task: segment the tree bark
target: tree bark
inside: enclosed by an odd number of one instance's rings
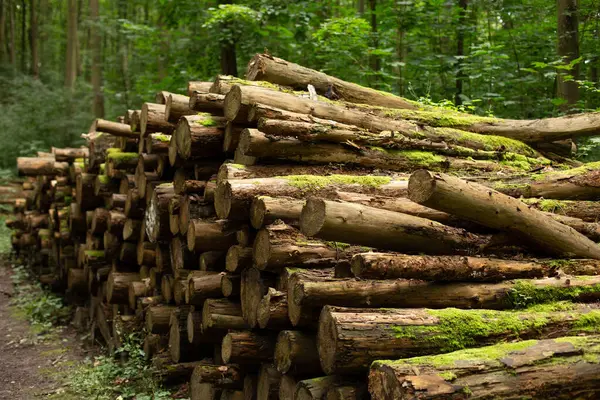
[[[599,391],[598,380],[600,365],[590,360],[598,356],[598,336],[590,337],[569,337],[539,341],[528,341],[503,344],[424,358],[415,358],[391,362],[377,361],[372,365],[369,377],[369,387],[373,400],[396,398],[443,399],[453,398],[518,397],[530,397],[543,398],[549,396],[554,398],[567,399],[580,394],[590,398],[596,397]],[[467,360],[457,362],[468,353]]]
[[[171,93],[170,92],[166,99],[165,108],[165,117],[169,122],[176,123],[178,122],[180,118],[186,115],[191,115],[196,113],[189,108],[190,98],[187,96]]]
[[[295,395],[295,400],[316,400],[323,399],[327,392],[334,388],[348,385],[353,383],[353,379],[332,375],[322,377],[304,380],[297,383]]]
[[[192,97],[193,93],[196,92],[204,93],[208,93],[213,83],[212,82],[196,81],[188,81],[188,96]]]
[[[193,219],[190,222],[187,232],[187,238],[188,250],[198,252],[220,250],[224,251],[236,243],[236,239],[235,234],[239,226],[230,223],[230,221],[222,220],[213,221],[209,220]]]
[[[156,306],[149,306],[145,314],[145,321],[146,329],[149,333],[164,334],[169,332],[169,326],[171,313],[177,308],[173,306],[158,305]]]
[[[428,171],[421,170],[411,176],[409,184],[409,196],[411,200],[429,207],[450,213],[460,217],[489,227],[519,234],[550,252],[556,254],[564,254],[581,258],[587,258],[600,259],[600,247],[585,236],[534,209],[529,208],[521,201],[491,190],[483,186],[443,174],[435,175]]]
[[[208,333],[218,331],[226,331],[230,329],[247,329],[248,327],[243,318],[240,304],[227,299],[206,299],[202,308],[202,328],[203,332]]]
[[[557,50],[558,55],[564,65],[569,65],[579,57],[579,31],[578,4],[577,0],[557,0],[557,39],[558,43]],[[565,104],[560,107],[565,111],[573,108],[579,99],[579,89],[576,80],[579,79],[579,63],[575,63],[568,71],[559,71],[557,78],[557,97],[564,99]]]
[[[202,197],[195,195],[186,195],[181,203],[179,216],[180,216],[180,235],[186,235],[191,220],[198,219],[203,219],[215,217],[215,212],[213,202],[205,202]],[[208,183],[207,181],[205,188]]]
[[[273,288],[269,288],[267,292],[260,301],[257,310],[257,325],[262,329],[281,330],[291,328],[291,323],[288,316],[287,297],[287,293],[278,291]]]
[[[326,306],[322,311],[319,323],[318,346],[320,360],[324,371],[328,374],[356,374],[367,370],[373,361],[380,359],[397,359],[445,353],[466,348],[477,347],[520,339],[542,339],[566,335],[575,335],[588,328],[581,328],[582,321],[597,314],[599,310],[591,308],[567,311],[545,312],[519,311],[465,310],[389,309],[364,309],[342,308]],[[459,321],[470,326],[481,326],[480,330],[457,334],[455,328],[447,328],[452,321]]]
[[[17,157],[17,167],[19,176],[28,176],[51,175],[57,175],[66,176],[69,171],[69,164],[65,162],[58,162],[53,158],[25,157]]]
[[[176,142],[177,152],[184,159],[195,159],[213,157],[222,151],[224,129],[226,122],[223,117],[216,117],[209,115],[187,115],[179,119],[174,133]]]
[[[241,277],[236,274],[230,274],[228,273],[222,277],[221,286],[222,293],[224,297],[231,298],[239,298],[241,287]]]
[[[224,95],[215,93],[206,93],[199,91],[194,91],[189,98],[189,108],[192,110],[202,112],[207,112],[216,115],[222,115],[223,111],[223,107]],[[211,85],[213,83],[208,83]]]
[[[146,138],[150,133],[159,132],[170,134],[174,131],[175,125],[167,121],[165,117],[165,112],[166,106],[162,104],[150,103],[143,103],[140,115],[140,138]]]
[[[54,155],[56,162],[74,162],[76,159],[89,157],[89,149],[85,147],[75,148],[60,148],[52,147],[51,150]]]
[[[305,201],[286,197],[255,196],[250,207],[250,219],[252,226],[256,229],[260,229],[265,226],[271,224],[277,220],[281,220],[287,224],[297,225]]]
[[[172,183],[162,184],[155,187],[148,209],[146,211],[145,224],[146,222],[146,231],[151,242],[166,241],[171,235],[169,221],[169,213],[168,209],[170,200],[175,196],[174,188]]]
[[[110,272],[107,282],[107,288],[106,299],[109,304],[129,304],[129,283],[140,281],[140,277],[138,273],[122,273]]]
[[[244,319],[249,326],[253,329],[257,324],[257,317],[258,307],[262,298],[268,291],[269,287],[275,287],[275,277],[268,273],[262,273],[254,268],[248,268],[242,271],[240,293],[242,312]]]
[[[284,374],[295,376],[310,375],[315,375],[320,373],[321,369],[317,347],[316,336],[299,331],[284,330],[279,333],[276,343],[274,361],[278,371]]]
[[[195,271],[195,274],[188,279],[188,289],[185,294],[187,304],[193,305],[200,308],[208,298],[217,298],[222,296],[221,285],[221,279],[225,272],[201,271]]]
[[[223,360],[226,364],[230,363],[243,364],[258,364],[264,362],[272,362],[275,346],[276,336],[272,334],[263,332],[239,331],[230,331],[223,340],[222,345],[222,356]]]
[[[530,206],[542,211],[551,212],[555,214],[580,219],[586,222],[597,222],[600,211],[600,203],[596,201],[579,201],[557,200],[551,200],[535,198],[531,198],[529,199],[523,199],[523,201]]]
[[[120,137],[131,138],[135,139],[139,138],[139,134],[132,131],[130,125],[122,123],[110,121],[104,119],[98,118],[93,123],[92,127],[95,131],[108,133],[114,136]]]
[[[308,84],[313,85],[318,93],[326,96],[329,91],[335,96],[346,101],[361,104],[367,104],[386,107],[408,109],[416,109],[415,105],[403,98],[387,94],[333,77],[317,71],[265,54],[258,54],[249,62],[247,78],[251,80],[262,80],[281,85],[293,87],[300,90],[305,90]]]
[[[190,382],[190,392],[192,398],[198,398],[199,390],[199,385],[204,384],[211,384],[220,389],[243,389],[244,373],[240,368],[240,367],[234,364],[226,365],[217,365],[208,364],[197,366],[193,371]]]

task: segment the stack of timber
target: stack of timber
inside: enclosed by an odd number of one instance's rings
[[[79,149],[53,149],[52,153],[17,160],[20,174],[29,177],[22,185],[23,197],[16,200],[12,245],[44,283],[64,292],[77,306],[76,324],[113,352],[131,332],[145,335],[144,352],[166,384],[189,383],[190,399],[397,399],[401,398],[534,397],[572,394],[599,395],[600,311],[595,304],[600,298],[599,164],[581,164],[569,159],[569,138],[600,133],[600,116],[593,113],[548,120],[514,121],[479,117],[425,106],[351,83],[266,55],[257,55],[248,65],[248,80],[219,75],[213,82],[189,82],[187,96],[163,91],[138,110],[130,110],[117,122],[96,119],[85,136],[89,146]]]

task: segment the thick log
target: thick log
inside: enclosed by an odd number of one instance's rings
[[[203,115],[191,115],[182,117],[177,124],[175,132],[177,152],[183,159],[196,159],[216,156],[222,151],[224,129],[226,121],[223,117],[215,117],[209,114]]]
[[[263,226],[271,224],[277,220],[281,220],[287,224],[297,224],[301,214],[305,201],[293,198],[282,197],[256,196],[253,200],[250,209],[250,219],[252,226],[256,229],[261,229]]]
[[[194,275],[190,276],[188,283],[188,287],[185,296],[186,303],[200,308],[208,298],[217,298],[222,296],[221,284],[221,280],[224,273],[221,273],[209,271],[195,271]]]
[[[489,227],[517,233],[552,253],[573,256],[580,258],[600,259],[600,247],[589,239],[573,229],[558,222],[518,200],[475,183],[471,183],[445,174],[437,175],[425,170],[421,170],[411,176],[409,183],[409,195],[411,200],[435,209],[441,210]]]
[[[205,347],[194,344],[189,342],[187,329],[188,325],[187,323],[189,311],[191,310],[191,306],[181,306],[171,313],[170,321],[169,342],[169,349],[171,358],[174,362],[199,360],[205,356],[207,352]]]
[[[171,135],[160,133],[151,133],[145,138],[144,143],[144,148],[145,152],[149,154],[164,155],[168,155],[168,146],[171,139]]]
[[[369,176],[335,175],[325,176],[293,175],[284,177],[234,180],[229,180],[219,183],[215,196],[215,209],[218,217],[240,220],[247,220],[250,216],[250,210],[253,199],[257,196],[269,196],[273,197],[282,196],[302,199],[312,195],[324,198],[337,198],[336,191],[373,193],[393,197],[406,196],[407,180],[395,179],[385,176]]]
[[[445,309],[439,310],[417,309],[367,309],[345,308],[325,306],[321,314],[319,323],[318,348],[322,368],[328,374],[353,374],[366,371],[372,362],[378,359],[395,359],[443,353],[473,347],[479,347],[520,338],[543,339],[566,335],[573,335],[584,332],[597,333],[597,328],[587,326],[587,321],[600,314],[597,308],[579,308],[573,305],[572,310],[538,312],[534,311],[502,311]],[[459,330],[458,326],[464,326],[466,330]]]
[[[245,126],[241,126],[234,122],[228,121],[225,127],[224,135],[223,140],[223,150],[225,153],[234,154],[239,144],[240,138]]]
[[[151,242],[164,241],[168,239],[171,235],[169,220],[169,204],[171,200],[175,195],[174,189],[172,183],[166,183],[155,186],[149,206],[146,211],[145,219],[146,227],[146,231]]]
[[[89,152],[89,162],[86,170],[91,173],[97,173],[105,159],[107,149],[115,146],[117,137],[112,135],[94,132],[81,136],[86,138],[88,142]]]
[[[597,222],[600,214],[600,202],[594,201],[580,201],[558,200],[534,198],[522,199],[525,203],[539,210],[569,217],[580,219],[587,222]]]
[[[314,400],[323,399],[327,392],[336,387],[346,386],[354,383],[354,379],[332,375],[328,376],[304,380],[297,383],[295,395],[295,400]]]
[[[140,138],[144,138],[151,133],[158,132],[162,132],[167,134],[171,134],[175,127],[175,125],[167,121],[165,117],[165,111],[166,107],[164,104],[148,103],[143,103],[140,115]]]
[[[195,270],[199,268],[198,257],[194,253],[190,251],[187,247],[186,241],[182,238],[178,236],[174,236],[171,240],[169,247],[170,257],[170,263],[174,271],[185,269]]]
[[[279,333],[276,344],[274,360],[277,370],[283,374],[296,376],[309,375],[315,375],[320,373],[321,369],[317,347],[316,337],[310,334],[298,331],[283,330]]]
[[[478,173],[498,171],[515,172],[523,168],[523,165],[509,162],[501,163],[496,161],[468,159],[442,156],[429,151],[411,150],[389,150],[378,147],[362,147],[350,145],[346,146],[328,143],[308,143],[292,138],[279,138],[279,140],[273,140],[257,129],[247,129],[242,132],[238,149],[245,156],[257,157],[266,161],[279,162],[283,161],[318,165],[322,164],[339,163],[368,168],[374,168],[401,172],[412,171],[422,168],[444,171],[448,170],[457,171],[469,170]],[[528,158],[535,165],[543,163]],[[531,168],[528,161],[527,169]]]
[[[17,167],[19,176],[28,176],[51,175],[67,175],[69,171],[69,164],[66,162],[58,162],[53,158],[25,157],[17,157]]]
[[[221,250],[224,251],[236,243],[236,232],[239,225],[227,220],[218,220],[214,221],[208,220],[194,219],[190,221],[187,232],[187,244],[189,250],[197,252]]]
[[[279,400],[279,386],[281,378],[281,373],[271,364],[262,364],[259,370],[257,388],[257,400]]]
[[[388,280],[384,281],[322,278],[317,279],[301,274],[293,274],[288,283],[288,310],[293,324],[298,318],[293,307],[306,306],[315,308],[330,305],[353,307],[387,307],[408,308],[417,307],[440,308],[450,307],[463,308],[486,308],[499,310],[524,307],[528,305],[568,299],[585,302],[593,301],[600,297],[599,285],[600,277],[586,277],[582,279],[576,277],[546,278],[542,279],[505,281],[500,283],[455,283],[449,284],[411,280]]]
[[[436,281],[499,281],[507,279],[530,278],[537,278],[557,275],[562,265],[571,265],[573,269],[569,272],[578,271],[585,272],[586,270],[599,271],[600,262],[596,260],[575,259],[571,260],[543,260],[523,261],[462,256],[438,256],[410,255],[391,253],[365,253],[355,255],[352,259],[352,272],[354,276],[366,279],[418,279]]]
[[[169,325],[170,321],[171,313],[178,308],[171,306],[158,305],[148,307],[145,316],[145,324],[147,332],[151,333],[160,334],[164,334],[169,332]]]
[[[260,301],[257,310],[257,325],[262,329],[266,329],[279,330],[286,329],[291,327],[291,323],[288,316],[287,297],[287,293],[281,292],[273,288],[269,288],[267,292]]]
[[[222,344],[222,358],[225,363],[248,364],[255,364],[271,362],[274,354],[276,337],[272,334],[262,332],[240,331],[230,331],[224,338]]]
[[[135,241],[139,238],[142,225],[142,221],[136,219],[128,218],[125,222],[123,229],[123,240],[128,241]]]
[[[165,108],[165,117],[168,121],[173,123],[177,123],[180,118],[187,115],[195,114],[195,112],[189,108],[190,98],[187,96],[171,93],[166,97]]]
[[[240,275],[228,273],[222,276],[221,283],[221,290],[224,297],[233,298],[238,298],[240,294],[241,286],[241,279]]]
[[[91,127],[95,127],[95,131],[107,133],[119,137],[131,138],[135,139],[139,137],[139,135],[132,131],[131,126],[127,124],[101,119],[96,119]]]
[[[190,94],[188,107],[192,110],[203,112],[207,112],[216,115],[222,115],[223,111],[223,107],[224,95],[213,93],[204,93],[200,91],[195,91]]]
[[[175,363],[169,358],[168,354],[162,353],[164,354],[158,354],[152,358],[152,368],[155,378],[166,385],[180,385],[188,382],[196,366],[206,364],[211,361],[207,359],[199,361],[189,362]]]
[[[230,329],[247,329],[248,327],[243,318],[240,304],[226,299],[206,299],[202,308],[202,332],[226,331]]]
[[[210,218],[215,216],[214,206],[212,202],[205,202],[202,197],[194,194],[184,196],[180,202],[179,223],[179,230],[181,235],[186,235],[190,220],[197,219]]]
[[[85,147],[75,148],[60,148],[52,147],[51,151],[54,156],[56,161],[61,162],[73,162],[78,159],[89,158],[89,149]]]
[[[208,93],[213,83],[214,82],[194,81],[188,81],[188,87],[187,85],[188,92],[188,96],[192,96],[192,93],[195,92]]]
[[[111,304],[129,304],[129,283],[140,281],[140,277],[138,273],[123,273],[111,272],[108,277],[107,282],[106,297],[106,301]]]
[[[108,222],[110,218],[110,212],[103,208],[96,208],[93,214],[92,221],[90,229],[91,233],[98,235],[103,234],[108,228]]]
[[[128,289],[128,302],[129,306],[133,311],[136,307],[138,298],[151,296],[152,292],[152,288],[150,285],[149,277],[140,281],[130,282]]]
[[[227,271],[232,272],[239,272],[244,268],[252,266],[253,256],[253,251],[252,247],[245,247],[238,245],[234,245],[229,248],[226,255],[225,263],[225,267]]]
[[[598,355],[599,336],[589,337],[568,337],[539,341],[533,340],[511,343],[505,343],[477,349],[465,350],[443,355],[412,358],[395,361],[378,361],[373,364],[369,376],[369,390],[374,400],[415,398],[424,399],[474,398],[495,398],[523,397],[546,398],[571,398],[577,393],[585,393],[585,397],[594,398],[600,393],[598,378],[600,374],[600,365],[595,360]]]
[[[199,396],[202,394],[201,385],[206,384],[210,384],[219,389],[229,389],[238,390],[243,389],[244,373],[237,365],[217,365],[208,364],[197,366],[193,371],[190,382],[190,394],[192,399],[205,399]]]
[[[356,204],[335,202],[314,198],[309,198],[301,214],[300,225],[301,231],[306,235],[323,239],[406,252],[425,252],[431,254],[454,254],[458,252],[469,253],[485,245],[489,239],[484,237],[472,234],[462,229],[449,227],[426,219],[405,214],[382,210]]]
[[[248,268],[242,271],[241,278],[240,296],[241,300],[242,312],[244,319],[251,328],[254,328],[257,324],[257,315],[259,304],[265,294],[267,294],[269,287],[275,287],[275,277],[268,273],[262,273],[254,268]]]
[[[400,97],[339,79],[321,72],[314,70],[265,54],[257,54],[248,64],[247,79],[252,80],[262,80],[281,85],[295,88],[304,91],[308,85],[312,85],[318,93],[327,96],[332,99],[340,99],[354,103],[413,110],[418,108],[416,104]]]
[[[141,198],[140,197],[140,192],[136,189],[132,189],[127,193],[127,197],[125,205],[124,212],[129,218],[138,219],[142,219],[144,216],[145,207]]]

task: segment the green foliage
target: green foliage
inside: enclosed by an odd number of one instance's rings
[[[258,26],[261,16],[259,13],[248,7],[242,5],[226,4],[222,4],[217,8],[210,8],[208,19],[203,26],[217,38],[219,42],[229,45],[234,45],[246,35],[254,33]]]
[[[153,375],[153,369],[144,359],[144,353],[142,349],[142,338],[140,334],[132,334],[124,338],[123,345],[115,351],[117,356],[122,356],[123,361],[107,356],[99,356],[92,359],[86,359],[73,373],[69,378],[69,390],[82,398],[91,398],[99,400],[111,400],[116,398],[142,400],[164,400],[172,398],[169,391],[162,388],[157,383]]]
[[[27,319],[34,327],[35,330],[41,333],[49,332],[54,327],[63,324],[70,319],[71,309],[63,303],[63,299],[42,288],[40,284],[34,281],[30,276],[25,267],[21,266],[14,266],[11,278],[13,282],[15,295],[13,297],[12,303]]]

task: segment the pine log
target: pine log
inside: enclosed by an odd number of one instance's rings
[[[569,265],[573,268],[569,272],[599,271],[600,263],[596,260],[577,259],[571,260],[555,260],[525,261],[459,256],[439,256],[411,255],[391,253],[365,253],[355,255],[352,259],[352,272],[354,276],[366,279],[418,279],[436,281],[499,281],[507,279],[530,278],[537,278],[557,275],[562,265]]]
[[[61,162],[73,162],[78,159],[89,158],[89,149],[85,147],[75,148],[60,148],[52,147],[51,151],[54,156],[56,161]]]
[[[28,176],[51,175],[67,175],[69,171],[69,164],[66,162],[58,162],[53,158],[25,157],[17,157],[17,167],[19,176]]]
[[[498,171],[515,172],[522,168],[521,164],[509,163],[500,163],[496,161],[467,159],[452,157],[445,157],[428,151],[410,150],[388,150],[378,147],[362,147],[351,145],[346,146],[327,143],[306,143],[293,138],[280,138],[276,140],[272,139],[257,129],[247,129],[242,132],[238,148],[241,153],[246,156],[258,157],[262,160],[277,162],[284,160],[288,162],[297,162],[305,164],[320,164],[341,163],[356,166],[404,172],[426,167],[435,170],[470,171],[478,173]],[[538,161],[527,159],[537,166]],[[526,166],[529,170],[529,162]]]
[[[328,390],[326,396],[323,398],[326,400],[369,400],[370,398],[368,391],[367,384],[365,383],[355,382],[351,385],[349,385],[331,388]]]
[[[599,285],[600,277],[587,277],[583,278],[571,277],[505,281],[500,283],[455,283],[449,284],[411,280],[388,280],[384,281],[322,278],[317,279],[301,274],[293,274],[288,283],[288,309],[293,325],[298,320],[296,307],[305,306],[316,308],[326,305],[333,305],[349,307],[418,307],[441,308],[447,307],[468,308],[486,308],[498,310],[523,307],[528,305],[568,299],[591,303],[600,297]]]
[[[421,170],[411,176],[409,184],[409,197],[414,201],[432,208],[444,211],[489,227],[517,233],[552,253],[557,254],[564,254],[581,258],[600,259],[600,247],[589,239],[574,230],[531,208],[519,200],[510,197],[475,183],[470,183],[448,175],[435,175],[428,171]]]
[[[310,334],[298,331],[284,330],[279,333],[276,344],[274,360],[277,370],[283,374],[298,376],[310,374],[313,376],[320,373],[321,369],[317,347],[316,337]]]
[[[239,272],[243,269],[247,267],[252,266],[253,255],[253,251],[252,247],[245,247],[238,245],[234,245],[229,248],[226,254],[225,263],[225,267],[227,271],[232,272]]]
[[[595,201],[579,201],[557,200],[534,198],[528,199],[521,199],[527,204],[539,210],[569,217],[580,219],[587,222],[597,222],[600,214],[600,203]]]
[[[125,205],[124,212],[129,218],[138,219],[142,219],[144,215],[144,206],[142,201],[140,197],[140,192],[136,189],[132,189],[127,193],[127,197]]]
[[[157,247],[156,243],[153,243],[145,241],[139,241],[136,248],[136,259],[138,265],[144,265],[150,267],[155,266],[156,262],[156,247]]]
[[[180,385],[188,382],[196,366],[209,363],[211,359],[204,359],[200,361],[176,363],[173,362],[166,353],[158,354],[152,358],[152,369],[154,372],[154,376],[165,385]]]
[[[471,252],[486,244],[487,239],[481,236],[475,235],[458,228],[453,228],[415,216],[377,209],[356,204],[334,202],[310,197],[303,209],[300,221],[301,231],[308,236],[313,236],[323,239],[400,251],[435,253],[440,254],[454,254],[458,252]]]
[[[174,362],[189,361],[199,360],[208,353],[206,348],[202,346],[198,346],[189,342],[187,328],[188,326],[187,319],[191,306],[182,306],[171,313],[170,321],[169,342],[169,348],[171,357]]]
[[[478,347],[521,338],[545,339],[562,335],[571,335],[585,332],[596,333],[597,329],[593,327],[587,327],[585,322],[600,312],[596,308],[574,308],[568,311],[552,311],[548,312],[522,311],[464,310],[454,309],[433,310],[421,309],[365,309],[345,308],[326,306],[322,311],[319,323],[318,348],[321,365],[327,374],[353,374],[367,370],[370,364],[377,359],[395,359],[443,353],[473,347]],[[475,330],[468,330],[458,334],[455,323],[481,327]]]
[[[238,298],[240,294],[241,286],[241,279],[240,275],[227,273],[222,276],[221,283],[221,290],[224,297],[233,298]]]
[[[88,142],[89,152],[89,161],[86,172],[95,173],[99,172],[100,166],[104,161],[105,159],[107,149],[114,147],[116,140],[116,136],[93,132],[86,135],[81,135],[86,138]]]
[[[179,223],[179,230],[181,235],[186,235],[191,220],[196,219],[211,218],[215,216],[214,206],[212,202],[205,202],[202,197],[195,194],[184,196],[184,197],[180,204]]]
[[[235,153],[240,141],[241,134],[244,130],[244,126],[241,126],[234,122],[228,121],[225,127],[224,135],[223,140],[223,152],[231,154]]]
[[[222,115],[223,107],[224,95],[213,93],[204,93],[200,91],[195,91],[190,94],[188,107],[192,110],[203,112],[207,112],[216,115]]]
[[[128,304],[131,309],[135,309],[137,304],[137,299],[141,297],[147,297],[152,295],[152,289],[148,278],[139,281],[129,282],[128,293]]]
[[[171,313],[177,308],[172,306],[157,305],[148,307],[145,316],[145,324],[147,332],[152,333],[160,334],[164,334],[169,332],[169,326]]]
[[[227,220],[218,220],[214,221],[208,220],[194,219],[190,221],[187,232],[187,244],[189,250],[198,252],[220,250],[224,251],[236,243],[235,232],[239,226]]]
[[[286,197],[255,196],[250,207],[250,219],[252,226],[256,229],[260,229],[264,226],[271,224],[277,220],[281,220],[287,224],[292,224],[297,225],[305,201],[297,199]]]
[[[248,268],[242,271],[240,293],[242,312],[244,319],[249,326],[253,329],[257,324],[257,317],[258,307],[262,298],[268,291],[269,287],[275,287],[275,277],[268,273],[262,273],[254,268]]]
[[[140,138],[144,138],[151,133],[158,132],[162,132],[167,134],[171,134],[175,127],[175,125],[168,122],[165,117],[165,111],[166,107],[164,104],[148,103],[143,103],[140,115]]]
[[[93,127],[95,127],[95,131],[107,133],[117,137],[134,138],[134,139],[140,137],[136,133],[132,131],[130,125],[122,123],[110,121],[102,119],[96,119],[93,124]]]
[[[186,242],[182,238],[178,236],[174,236],[171,240],[169,247],[170,255],[170,263],[174,271],[185,269],[189,269],[193,270],[198,269],[199,265],[197,256],[187,248]]]
[[[279,386],[281,378],[281,373],[276,369],[274,365],[266,363],[268,364],[262,364],[259,370],[257,388],[257,400],[279,400]]]
[[[202,331],[204,332],[225,331],[231,329],[247,329],[248,327],[243,318],[240,304],[227,299],[206,299],[202,308]]]
[[[194,92],[208,93],[210,89],[213,84],[213,82],[196,81],[189,81],[187,86],[188,90],[188,96],[190,96]]]
[[[93,215],[92,222],[90,229],[91,233],[98,235],[103,234],[108,228],[108,222],[110,218],[110,212],[103,208],[96,208]]]
[[[222,358],[225,363],[248,364],[258,364],[264,362],[269,362],[273,360],[273,355],[275,348],[276,335],[261,332],[241,331],[230,331],[224,338],[222,344]]]
[[[215,365],[208,364],[197,366],[193,371],[190,382],[190,394],[192,399],[204,399],[200,397],[202,384],[210,384],[219,389],[232,389],[236,390],[243,389],[244,373],[238,366],[233,364],[227,365]]]
[[[164,241],[171,236],[169,221],[169,211],[168,209],[170,200],[175,196],[174,188],[172,183],[165,183],[155,187],[149,206],[146,211],[145,221],[146,225],[146,231],[151,242]]]
[[[478,349],[465,350],[443,355],[412,358],[395,361],[378,361],[373,364],[369,376],[369,390],[374,400],[413,398],[425,399],[476,398],[494,397],[499,398],[519,397],[552,398],[571,398],[577,393],[585,393],[585,397],[594,398],[600,391],[598,384],[600,373],[600,364],[594,361],[597,357],[599,339],[596,335],[589,337],[568,337],[539,341],[533,340],[511,343],[505,343]]]
[[[309,85],[313,85],[318,93],[324,95],[330,94],[330,98],[343,100],[354,103],[375,105],[385,107],[407,109],[418,109],[415,104],[403,98],[342,80],[318,71],[314,70],[265,54],[256,54],[248,65],[247,79],[252,80],[262,80],[281,85],[303,90]]]
[[[144,150],[149,154],[164,155],[168,155],[168,145],[171,138],[171,135],[160,133],[150,133],[146,138],[144,142]]]
[[[138,273],[123,273],[111,272],[108,277],[107,284],[106,301],[111,304],[129,304],[129,284],[132,282],[140,281],[140,277]]]
[[[354,379],[331,375],[323,377],[304,380],[297,383],[295,395],[295,400],[314,400],[323,399],[327,392],[334,388],[353,384]]]
[[[177,123],[182,116],[194,114],[195,112],[189,108],[190,98],[187,96],[171,93],[166,97],[165,108],[165,117],[168,121],[173,123]]]
[[[221,280],[224,273],[221,273],[209,271],[195,271],[194,275],[190,276],[187,289],[185,296],[186,303],[194,306],[201,307],[206,299],[211,298],[217,298],[222,296],[221,285]]]
[[[257,310],[257,325],[262,329],[282,330],[283,329],[291,328],[291,323],[288,316],[287,297],[287,293],[279,291],[273,288],[269,288],[267,292],[260,301]]]
[[[360,192],[384,195],[391,197],[397,197],[406,195],[407,181],[400,179],[394,180],[388,177],[373,176],[332,175],[328,176],[293,175],[281,177],[234,180],[229,180],[219,183],[215,196],[215,209],[218,217],[240,220],[247,220],[250,216],[250,207],[255,196],[282,196],[298,198],[305,198],[311,195],[327,198],[336,198],[336,191],[340,190],[348,192]]]

